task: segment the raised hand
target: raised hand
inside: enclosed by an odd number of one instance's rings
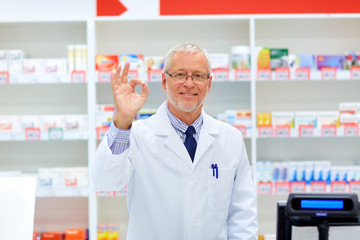
[[[129,129],[136,114],[143,106],[145,103],[149,94],[149,87],[145,82],[138,78],[133,78],[128,83],[128,75],[130,64],[126,63],[122,72],[122,66],[119,65],[115,73],[112,73],[111,80],[111,86],[112,86],[114,102],[116,110],[117,111],[114,120],[115,126],[120,129]],[[135,88],[138,84],[142,86],[142,90],[140,94],[135,92]]]

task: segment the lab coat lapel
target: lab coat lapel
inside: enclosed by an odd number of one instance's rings
[[[214,123],[212,122],[217,120],[212,119],[212,117],[208,115],[203,111],[203,123],[200,134],[199,139],[197,146],[194,162],[194,166],[195,165],[200,161],[203,156],[209,149],[212,146],[215,139],[218,134],[220,134],[220,129],[217,128]]]
[[[160,136],[164,138],[164,146],[177,155],[189,168],[193,168],[192,164],[191,159],[183,143],[173,127],[172,126],[167,115],[166,108],[167,106],[165,101],[158,109],[157,112],[156,117],[158,117],[159,118],[157,122],[156,128],[154,130],[156,134],[156,135]]]

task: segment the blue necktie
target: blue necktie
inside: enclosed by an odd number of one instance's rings
[[[195,128],[193,126],[189,126],[185,133],[186,134],[185,143],[184,141],[185,147],[186,147],[189,154],[192,160],[193,162],[194,160],[194,158],[197,144],[195,139],[193,135],[195,132]]]

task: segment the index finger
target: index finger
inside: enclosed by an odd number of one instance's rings
[[[128,62],[126,62],[123,70],[120,77],[121,82],[126,83],[128,82],[128,74],[130,66],[130,63]]]

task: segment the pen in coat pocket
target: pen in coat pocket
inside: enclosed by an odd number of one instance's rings
[[[218,168],[217,164],[212,164],[211,167],[213,171],[213,175],[215,178],[215,175],[217,180],[218,178]]]

